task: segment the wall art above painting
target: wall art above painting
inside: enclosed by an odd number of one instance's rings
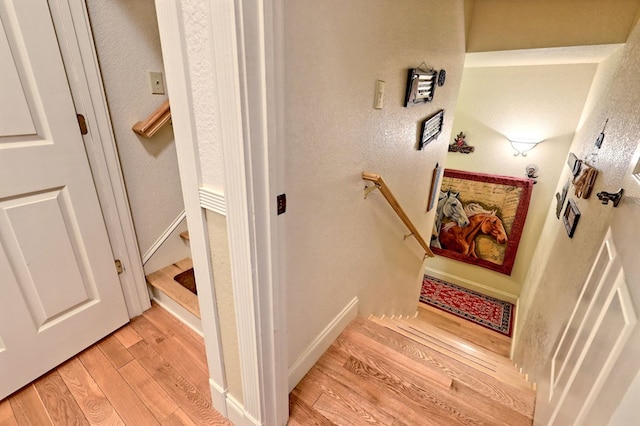
[[[445,169],[439,198],[431,246],[435,254],[490,269],[507,275],[511,274],[526,218],[533,186],[532,180],[520,178],[492,175]]]

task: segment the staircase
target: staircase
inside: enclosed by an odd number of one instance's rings
[[[505,337],[476,325],[422,304],[415,318],[358,318],[349,325],[329,349],[290,394],[291,425],[318,424],[349,424],[376,423],[394,425],[453,425],[458,424],[531,425],[535,400],[535,389],[503,353]],[[468,340],[451,333],[452,329],[472,339]]]
[[[197,295],[193,293],[176,281],[174,278],[179,274],[193,268],[193,261],[189,258],[185,258],[150,274],[146,276],[146,281],[150,287],[153,298],[156,302],[171,312],[181,320],[197,330],[201,332],[200,315],[200,310]],[[183,232],[179,236],[188,242],[189,238],[188,232]]]

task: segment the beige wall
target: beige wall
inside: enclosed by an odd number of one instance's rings
[[[242,404],[243,399],[240,361],[235,310],[233,284],[232,282],[226,217],[210,211],[206,211],[206,215],[211,251],[211,261],[214,273],[214,292],[218,315],[221,345],[224,358],[225,374],[229,394]]]
[[[549,207],[553,200],[558,179],[563,167],[572,138],[579,121],[596,69],[596,64],[575,64],[571,65],[518,66],[465,68],[455,113],[452,136],[462,131],[466,134],[468,143],[476,148],[473,154],[448,153],[445,168],[525,178],[525,167],[532,162],[539,167],[538,183],[534,186],[528,215],[511,276],[439,256],[427,262],[428,273],[440,276],[437,272],[448,274],[445,278],[463,285],[467,280],[498,292],[489,292],[496,297],[512,296],[512,302],[519,295]],[[545,139],[525,157],[515,156],[507,138],[517,136]]]
[[[145,253],[184,209],[173,135],[171,126],[165,126],[152,139],[138,137],[130,128],[137,122],[144,119],[166,99],[166,95],[152,95],[149,77],[149,71],[163,71],[163,65],[154,4],[153,0],[116,0],[112,1],[87,1],[92,28],[123,173],[141,254]],[[172,262],[188,256],[188,251],[176,232],[165,245],[161,254]],[[159,264],[155,269],[166,265]]]
[[[514,359],[530,376],[534,381],[544,380],[548,375],[548,362],[554,345],[568,320],[576,300],[605,234],[613,210],[611,206],[604,206],[593,196],[588,200],[576,200],[582,215],[573,239],[568,239],[563,225],[550,210],[523,289],[517,324]],[[601,170],[592,193],[604,190],[614,191],[621,187],[630,162],[638,146],[638,127],[637,112],[640,108],[640,86],[637,77],[640,66],[640,28],[636,28],[624,49],[599,65],[586,117],[571,146],[571,151],[583,158],[591,152],[597,152],[596,166]],[[593,145],[607,118],[609,118],[604,145],[600,151],[595,150]],[[569,172],[565,167],[558,184],[559,189],[568,178]],[[628,230],[633,235],[638,235],[637,226],[629,224]],[[632,286],[638,282],[628,281]],[[628,252],[625,256],[634,256]]]
[[[400,3],[383,0],[329,1],[302,0],[285,3],[286,117],[285,165],[284,176],[288,211],[279,219],[283,225],[286,251],[283,271],[286,278],[289,346],[289,364],[293,363],[305,348],[355,296],[360,297],[360,313],[414,313],[419,292],[423,252],[413,239],[403,240],[406,230],[378,192],[363,200],[362,170],[381,174],[420,231],[428,236],[434,214],[425,212],[432,170],[437,162],[443,162],[449,137],[464,57],[463,1],[407,1]],[[433,103],[407,108],[403,107],[407,70],[424,62],[429,66],[447,71],[447,83],[437,90]],[[419,122],[442,108],[446,109],[444,133],[422,151],[416,150]],[[373,110],[374,90],[377,78],[386,81],[384,110]]]
[[[592,45],[624,42],[635,22],[639,4],[636,0],[609,0],[605,1],[583,0],[536,0],[532,1],[512,0],[478,0],[474,2],[472,20],[468,37],[467,52],[474,52],[548,47]]]

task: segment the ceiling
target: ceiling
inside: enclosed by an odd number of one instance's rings
[[[640,7],[640,0],[465,0],[466,51],[470,53],[474,52],[512,51],[528,49],[563,48],[573,46],[595,46],[625,43],[637,20]],[[594,54],[599,55],[597,49],[578,54],[583,57]],[[563,51],[556,51],[555,55],[561,55]],[[568,51],[564,53],[578,53]]]

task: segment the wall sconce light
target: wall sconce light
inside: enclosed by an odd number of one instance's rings
[[[527,153],[534,148],[538,144],[543,140],[523,139],[508,139],[511,145],[515,151],[514,156],[522,155],[523,157],[527,156]]]

